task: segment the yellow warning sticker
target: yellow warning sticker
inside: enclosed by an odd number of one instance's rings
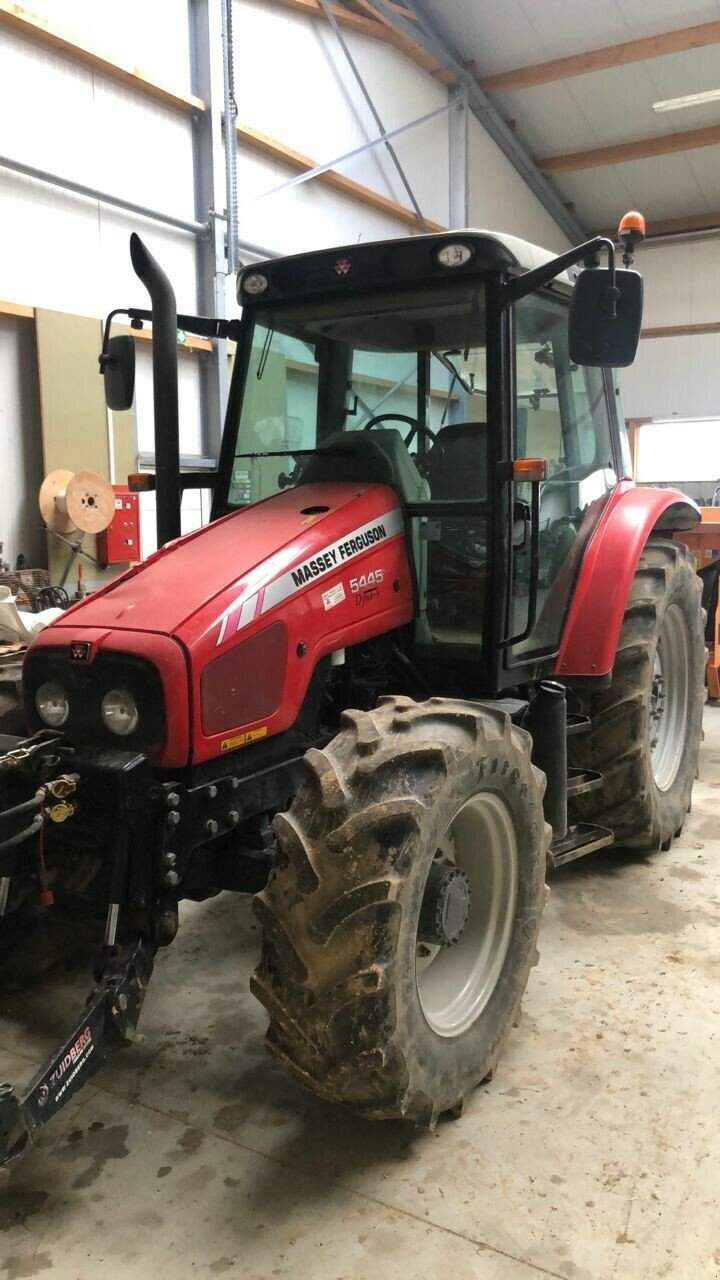
[[[246,732],[235,735],[221,741],[221,752],[229,751],[240,747],[267,736],[268,730],[267,725],[265,725]]]

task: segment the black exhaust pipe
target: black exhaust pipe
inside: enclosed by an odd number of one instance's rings
[[[560,840],[566,835],[568,827],[567,810],[567,708],[565,687],[558,682],[548,679],[540,681],[530,702],[522,724],[531,734],[533,739],[532,762],[546,774],[546,790],[544,800],[544,813],[553,830],[553,840]]]
[[[130,238],[130,253],[134,271],[147,289],[151,298],[156,495],[156,523],[158,548],[181,535],[181,505],[178,394],[177,309],[174,291],[169,279],[137,234],[133,233]]]

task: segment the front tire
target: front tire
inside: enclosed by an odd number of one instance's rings
[[[691,555],[682,544],[653,535],[642,552],[625,612],[609,690],[581,698],[581,709],[592,717],[591,732],[569,739],[569,764],[598,771],[603,774],[603,787],[571,802],[570,820],[596,823],[613,831],[617,845],[648,852],[667,847],[683,826],[697,772],[704,698],[704,650],[700,584]]]
[[[345,712],[342,731],[325,750],[308,752],[308,775],[289,812],[275,818],[278,863],[254,907],[263,927],[262,957],[250,986],[270,1013],[267,1048],[318,1094],[375,1118],[404,1118],[432,1127],[442,1112],[459,1112],[468,1094],[491,1074],[518,1010],[536,952],[549,834],[542,813],[543,777],[530,763],[530,737],[495,706],[435,698],[421,704],[402,697],[383,699],[374,712]]]

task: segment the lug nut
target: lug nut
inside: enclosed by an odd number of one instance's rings
[[[164,865],[170,867],[174,867],[176,864],[176,857],[175,852],[167,851],[164,855],[163,859]]]
[[[214,799],[217,797],[218,791],[216,784],[211,784],[205,789],[205,794],[208,799]]]
[[[118,1005],[121,1011],[124,1012],[126,1011],[128,1006],[128,1001],[126,993],[120,993],[118,1000]]]
[[[230,781],[231,783],[231,788],[236,791],[240,785],[240,778],[233,776]]]
[[[240,819],[240,816],[237,810],[231,810],[228,814],[228,820],[230,825],[234,826],[238,824]]]
[[[215,835],[218,830],[218,822],[214,819],[209,819],[205,825],[205,830],[207,834],[211,835]]]
[[[179,882],[179,876],[177,872],[173,870],[169,870],[165,875],[164,882],[168,887],[175,887]]]
[[[181,817],[180,813],[176,810],[171,810],[167,816],[167,824],[170,826],[176,826],[181,822]]]
[[[178,793],[173,791],[167,794],[166,799],[166,803],[169,808],[175,808],[179,806],[180,800]]]

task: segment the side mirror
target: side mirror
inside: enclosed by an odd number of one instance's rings
[[[128,410],[133,403],[135,380],[135,343],[130,335],[119,335],[107,340],[100,358],[100,365],[104,380],[105,397],[108,407],[113,410]]]
[[[572,364],[614,368],[628,367],[634,361],[640,336],[642,317],[643,295],[642,277],[637,272],[623,269],[615,271],[613,289],[613,274],[609,268],[592,267],[584,270],[577,278],[571,302],[569,318],[569,357]]]

